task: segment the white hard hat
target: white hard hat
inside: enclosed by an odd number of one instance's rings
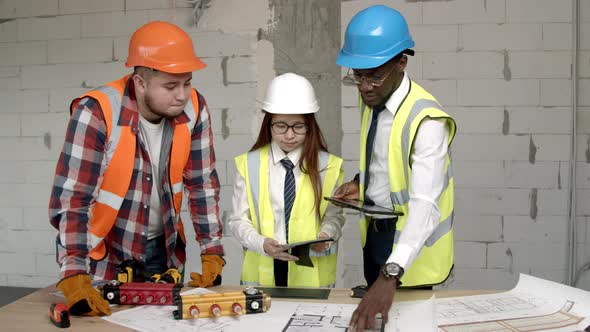
[[[286,73],[273,78],[268,86],[265,98],[262,104],[262,109],[268,113],[279,114],[302,114],[315,113],[320,109],[311,83],[305,77],[291,73]]]

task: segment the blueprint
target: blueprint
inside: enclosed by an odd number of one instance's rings
[[[521,274],[518,285],[510,291],[501,293],[462,297],[436,299],[436,319],[440,331],[448,332],[483,331],[508,331],[512,332],[529,331],[540,331],[563,332],[582,331],[590,325],[590,293],[582,290],[570,287],[557,283]]]

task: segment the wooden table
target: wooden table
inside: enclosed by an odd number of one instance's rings
[[[0,331],[61,331],[66,330],[55,327],[48,318],[49,307],[52,302],[64,302],[63,297],[57,297],[50,294],[59,291],[53,286],[39,290],[5,306],[0,308]],[[107,331],[111,332],[122,331],[130,331],[130,329],[105,321],[98,317],[77,317],[71,316],[71,330],[76,331]],[[454,291],[444,290],[440,291],[406,290],[397,290],[395,297],[396,301],[422,300],[430,298],[433,293],[438,297],[464,296],[491,292],[473,291]],[[361,299],[351,298],[349,289],[332,289],[328,300],[304,300],[298,299],[297,301],[341,303],[359,303]],[[210,289],[216,292],[222,292],[240,290],[240,286],[218,286]],[[130,308],[129,306],[112,307],[113,312]],[[281,302],[289,300],[281,298]]]

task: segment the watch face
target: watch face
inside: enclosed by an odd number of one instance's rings
[[[398,276],[400,273],[400,266],[396,264],[386,264],[385,266],[385,270],[387,274],[394,276]]]

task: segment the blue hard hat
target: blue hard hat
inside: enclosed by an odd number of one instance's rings
[[[366,8],[355,15],[351,20],[347,27],[344,40],[344,44],[337,58],[336,63],[341,66],[356,69],[363,69],[379,67],[397,55],[408,49],[411,49],[415,44],[409,32],[408,26],[403,16],[396,10],[386,6],[381,5],[377,5]],[[413,55],[413,51],[409,51],[408,54]]]

